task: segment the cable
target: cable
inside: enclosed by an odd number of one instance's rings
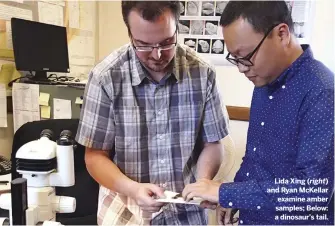
[[[66,76],[57,76],[57,74],[50,74],[48,77],[49,80],[54,81],[64,82],[71,81],[75,79],[74,77]]]
[[[31,74],[27,74],[27,75],[16,78],[12,80],[8,83],[8,87],[12,87],[13,83],[20,79],[25,79],[29,80],[33,78],[33,75]]]

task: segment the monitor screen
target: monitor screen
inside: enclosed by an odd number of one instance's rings
[[[15,18],[11,19],[13,45],[15,61],[17,70],[26,71],[44,72],[70,72],[69,68],[68,49],[66,28],[58,26]]]

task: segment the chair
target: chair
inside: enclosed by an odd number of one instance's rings
[[[232,182],[235,176],[237,169],[234,168],[235,162],[235,144],[231,136],[227,135],[223,140],[224,150],[224,159],[217,174],[213,179],[213,180],[221,182],[221,183]],[[208,215],[208,225],[217,225],[216,212],[215,210],[209,210]]]
[[[71,187],[56,187],[56,195],[62,195],[76,198],[76,211],[73,213],[56,213],[56,220],[64,225],[97,225],[97,213],[98,201],[99,185],[89,174],[86,168],[84,158],[85,148],[81,145],[78,144],[74,151],[75,181],[75,185]],[[12,166],[15,166],[16,162],[15,155],[19,148],[26,143],[38,139],[42,130],[49,129],[54,132],[54,140],[58,139],[59,135],[62,130],[70,130],[74,138],[76,134],[79,121],[78,119],[52,119],[48,120],[36,121],[27,123],[18,129],[14,135],[11,158]],[[12,167],[12,178],[15,179],[21,176],[16,172],[15,167]]]

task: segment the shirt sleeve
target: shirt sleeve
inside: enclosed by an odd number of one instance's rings
[[[228,127],[229,119],[226,107],[221,98],[221,96],[218,90],[216,80],[216,76],[215,71],[210,70],[209,72],[206,97],[205,108],[203,118],[203,125],[201,133],[202,135],[202,140],[207,143],[208,142],[213,142],[218,141],[228,135],[229,131]]]
[[[301,118],[297,143],[298,150],[296,160],[296,165],[294,174],[296,179],[304,180],[306,184],[292,183],[285,185],[279,184],[275,184],[275,179],[268,181],[258,181],[254,180],[221,184],[219,191],[219,201],[221,206],[227,208],[250,209],[273,208],[283,206],[302,206],[311,205],[326,206],[330,202],[334,187],[334,90],[321,91],[322,92],[309,100],[307,106],[303,111]],[[280,198],[293,198],[291,197],[304,198],[305,202],[298,201],[282,202]],[[283,192],[282,187],[289,189],[298,189],[290,191],[296,191],[288,194]],[[282,190],[278,193],[272,192],[268,192],[268,189],[278,189]],[[307,199],[311,197],[318,197],[324,200],[318,201]]]
[[[86,147],[95,149],[104,150],[111,150],[114,144],[115,132],[115,128],[113,112],[113,106],[112,101],[110,97],[107,93],[102,81],[101,75],[95,75],[92,71],[89,77],[88,82],[85,88],[85,92],[83,98],[83,103],[76,137],[76,141],[80,144]]]

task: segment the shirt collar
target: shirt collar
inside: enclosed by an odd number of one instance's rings
[[[311,49],[309,45],[305,44],[301,45],[301,46],[303,50],[303,53],[283,72],[281,74],[277,79],[268,85],[269,88],[273,88],[283,84],[287,82],[289,80],[295,75],[294,71],[295,69],[300,67],[305,61],[311,58],[313,58],[313,54]]]
[[[131,82],[132,86],[136,86],[140,84],[146,76],[146,75],[141,64],[136,55],[134,48],[130,45],[129,48],[130,69],[131,77]]]
[[[136,86],[142,83],[143,79],[148,77],[147,73],[148,74],[143,66],[140,62],[137,56],[133,47],[129,46],[130,69],[131,71],[131,82],[132,86]],[[167,76],[170,77],[172,76],[176,78],[177,82],[180,80],[180,57],[178,53],[180,48],[179,44],[177,44],[176,51],[175,55],[172,61],[171,72],[171,76]]]

